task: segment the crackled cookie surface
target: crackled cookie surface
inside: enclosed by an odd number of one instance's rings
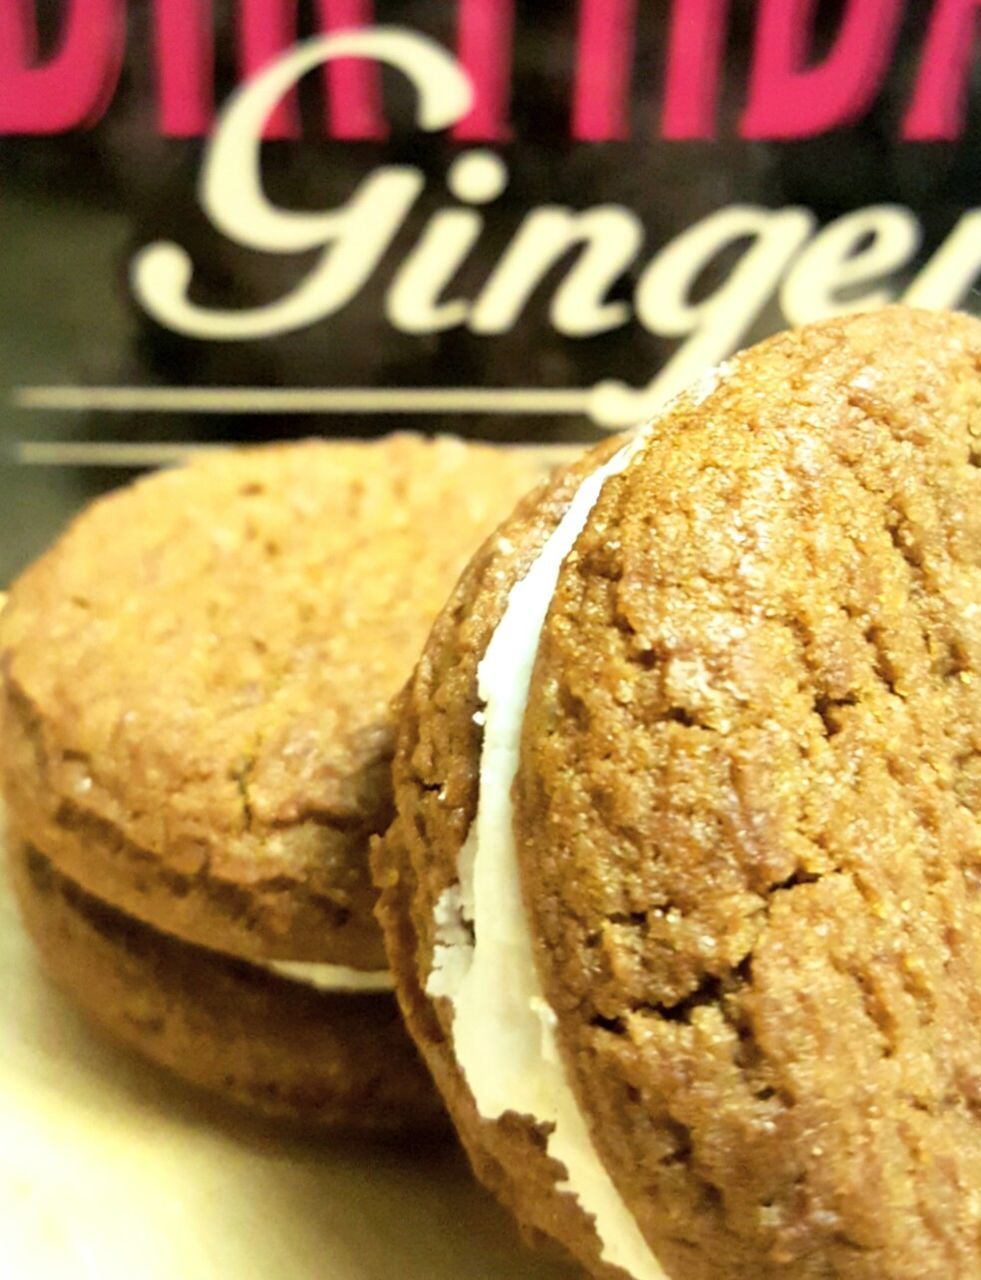
[[[254,965],[254,983],[237,982],[244,999],[229,999],[229,1044],[249,1011],[256,1044],[271,1041],[274,1025],[246,989],[271,993],[269,974],[302,990],[291,1002],[307,1019],[336,1012],[339,1028],[371,1009],[360,1042],[384,1024],[379,1044],[399,1038],[367,864],[368,839],[391,818],[392,698],[406,679],[436,611],[474,547],[547,468],[538,456],[446,439],[400,436],[363,444],[312,442],[212,454],[186,467],[147,478],[91,506],[13,586],[0,619],[3,785],[13,847],[31,850],[59,892],[39,893],[40,878],[17,877],[23,903],[59,981],[148,1054],[194,1077],[207,1056],[200,1045],[194,1056],[170,1028],[198,1020],[218,1062],[224,1049],[212,1006],[172,1016],[176,972],[221,972],[225,994],[234,989],[228,957]],[[297,1060],[293,1074],[310,1088],[291,1092],[302,1116],[329,1117],[334,1063]],[[408,1047],[388,1060],[408,1073],[405,1117],[430,1119],[435,1109],[423,1069]],[[140,1026],[127,1019],[133,992],[112,973],[161,980],[146,999],[168,1012]],[[277,1072],[256,1053],[244,1055],[232,1094],[260,1097]],[[76,907],[91,900],[105,910],[98,921],[125,918],[127,929],[100,929]],[[99,979],[86,980],[86,965],[62,962],[86,950]],[[134,940],[159,963],[134,965]],[[174,947],[197,948],[178,964]],[[350,993],[375,992],[376,1006]]]
[[[651,1277],[966,1277],[981,1274],[981,1121],[976,1064],[981,1053],[981,768],[981,325],[968,318],[893,309],[782,335],[736,358],[629,443],[614,442],[527,503],[474,563],[436,627],[409,693],[396,763],[398,817],[377,857],[382,909],[405,1008],[482,1174],[531,1229],[555,1237],[596,1272]]]

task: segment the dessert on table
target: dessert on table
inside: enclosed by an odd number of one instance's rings
[[[978,1276],[981,1263],[981,609],[981,323],[965,316],[892,308],[785,333],[734,357],[635,434],[606,442],[525,499],[477,553],[435,625],[403,700],[394,766],[397,819],[374,853],[381,917],[403,1009],[480,1176],[535,1238],[557,1241],[596,1277],[687,1280],[833,1276],[861,1280]]]
[[[537,454],[398,435],[372,444],[302,443],[210,454],[188,466],[151,476],[96,503],[13,585],[0,621],[3,744],[1,756],[13,883],[47,971],[105,1028],[147,1057],[188,1079],[262,1112],[308,1123],[383,1129],[426,1128],[443,1123],[441,1106],[399,1018],[377,923],[367,862],[368,840],[390,821],[391,699],[405,680],[436,611],[473,548],[544,469]]]

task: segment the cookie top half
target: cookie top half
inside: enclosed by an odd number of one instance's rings
[[[529,1224],[557,1236],[599,1275],[701,1277],[976,1275],[981,1267],[981,893],[981,323],[897,308],[786,333],[736,358],[632,440],[579,465],[521,508],[473,565],[436,629],[412,687],[396,765],[398,818],[377,860],[383,915],[413,1025],[473,1149],[487,1153],[506,1195]]]
[[[93,895],[189,941],[248,957],[379,967],[384,962],[366,864],[368,837],[390,821],[391,699],[406,678],[433,618],[471,550],[543,471],[532,454],[399,435],[373,444],[305,443],[209,455],[187,467],[154,475],[95,504],[14,584],[0,622],[3,693],[3,773],[10,817],[18,835]]]

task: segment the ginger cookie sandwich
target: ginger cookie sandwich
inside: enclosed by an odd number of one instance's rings
[[[0,620],[2,771],[10,866],[23,913],[48,970],[100,1024],[147,1057],[192,1081],[263,1112],[309,1123],[426,1128],[443,1113],[430,1080],[401,1024],[377,924],[367,860],[369,838],[391,821],[392,698],[405,680],[434,617],[472,549],[545,469],[533,454],[401,435],[370,444],[306,443],[212,454],[184,468],[154,475],[93,505],[12,587]]]
[[[405,697],[394,769],[397,819],[373,856],[382,921],[406,1016],[481,1176],[534,1236],[558,1241],[596,1277],[653,1280],[842,1277],[857,1280],[936,1280],[981,1276],[981,393],[981,322],[896,308],[785,333],[733,359],[635,436],[605,445],[526,500],[473,560],[433,631]]]

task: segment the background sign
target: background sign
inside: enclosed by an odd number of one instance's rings
[[[524,0],[43,0],[0,3],[0,441],[0,582],[40,550],[69,514],[97,491],[202,444],[317,434],[375,434],[399,427],[535,441],[589,439],[647,417],[657,402],[743,344],[790,324],[896,299],[977,310],[981,252],[978,0]]]

